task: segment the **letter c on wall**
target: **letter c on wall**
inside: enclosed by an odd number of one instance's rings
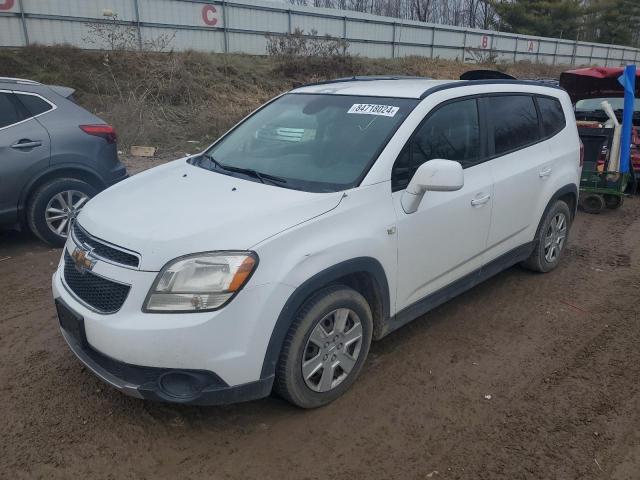
[[[213,5],[205,5],[202,9],[202,18],[205,24],[209,26],[214,26],[217,24],[218,20],[215,15],[217,11]],[[14,1],[10,0],[8,1]]]
[[[15,0],[0,0],[0,10],[11,10],[15,3]]]

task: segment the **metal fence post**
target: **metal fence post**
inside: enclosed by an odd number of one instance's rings
[[[465,60],[466,48],[467,41],[468,31],[467,29],[464,30],[463,41],[462,50],[461,61],[464,63]]]
[[[290,9],[287,10],[288,22],[288,33],[291,34],[292,32],[292,13]]]
[[[22,27],[24,38],[25,46],[28,46],[30,42],[27,27],[23,5],[23,1],[22,0],[18,0],[18,3],[20,12]]]
[[[436,27],[434,26],[432,27],[431,28],[432,32],[431,47],[430,54],[430,58],[433,59],[434,57],[434,51],[435,39]]]
[[[229,47],[227,27],[227,23],[228,19],[227,14],[227,5],[226,0],[222,0],[222,9],[223,31],[223,43],[224,53],[228,53],[229,51]]]
[[[392,58],[395,58],[396,54],[396,22],[393,22],[392,27],[392,40],[391,44],[392,48]]]
[[[514,64],[517,63],[517,58],[518,46],[519,38],[517,35],[515,39],[515,44],[513,56],[513,62]]]
[[[141,30],[140,19],[139,4],[138,0],[133,0],[134,6],[136,24],[137,28],[138,46],[139,50],[142,50],[142,39]]]
[[[607,47],[606,55],[605,60],[605,65],[603,66],[607,67],[608,65],[610,51],[610,47]]]
[[[593,59],[594,45],[591,45],[591,48],[589,60],[589,65],[591,66],[593,63]]]
[[[575,66],[577,51],[577,49],[578,41],[576,40],[573,46],[572,56],[571,65],[574,66]]]
[[[491,35],[490,39],[489,48],[489,57],[492,58],[494,47],[494,39],[499,38],[499,34],[496,33],[495,35]]]
[[[556,40],[555,45],[553,56],[553,60],[552,65],[556,66],[558,48],[559,42],[560,41]]]

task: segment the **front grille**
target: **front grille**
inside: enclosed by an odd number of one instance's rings
[[[134,255],[110,246],[91,236],[76,223],[73,225],[73,235],[79,244],[85,245],[91,249],[93,256],[99,257],[108,261],[131,267],[139,267],[139,258]]]
[[[65,258],[64,275],[65,282],[68,287],[77,297],[91,308],[102,313],[113,313],[119,310],[123,304],[130,290],[130,286],[111,281],[96,275],[88,271],[81,272],[76,269],[74,262],[66,250],[63,258]]]

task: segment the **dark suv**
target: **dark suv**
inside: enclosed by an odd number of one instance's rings
[[[34,81],[0,77],[0,226],[28,226],[34,234],[51,245],[60,246],[65,242],[70,224],[84,204],[101,190],[127,177],[126,169],[118,160],[115,129],[81,107],[72,100],[73,88],[43,85]]]

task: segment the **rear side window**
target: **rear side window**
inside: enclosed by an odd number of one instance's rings
[[[21,116],[13,99],[13,95],[9,93],[0,93],[0,128],[8,126],[16,123],[22,120]]]
[[[25,107],[31,116],[35,116],[50,110],[53,108],[50,104],[39,97],[34,95],[18,94],[18,98]]]
[[[414,134],[395,163],[392,175],[392,189],[397,190],[405,188],[419,166],[429,160],[436,159],[456,160],[465,168],[473,165],[480,160],[480,137],[477,101],[473,99],[467,99],[447,104],[432,112]]]
[[[540,140],[538,119],[533,97],[528,95],[507,95],[503,96],[491,96],[487,98],[489,105],[489,114],[493,120],[494,132],[495,154],[500,155],[528,146]]]
[[[548,138],[561,131],[565,127],[566,122],[563,110],[561,104],[558,99],[547,97],[537,97],[537,101],[542,123],[544,137]]]

